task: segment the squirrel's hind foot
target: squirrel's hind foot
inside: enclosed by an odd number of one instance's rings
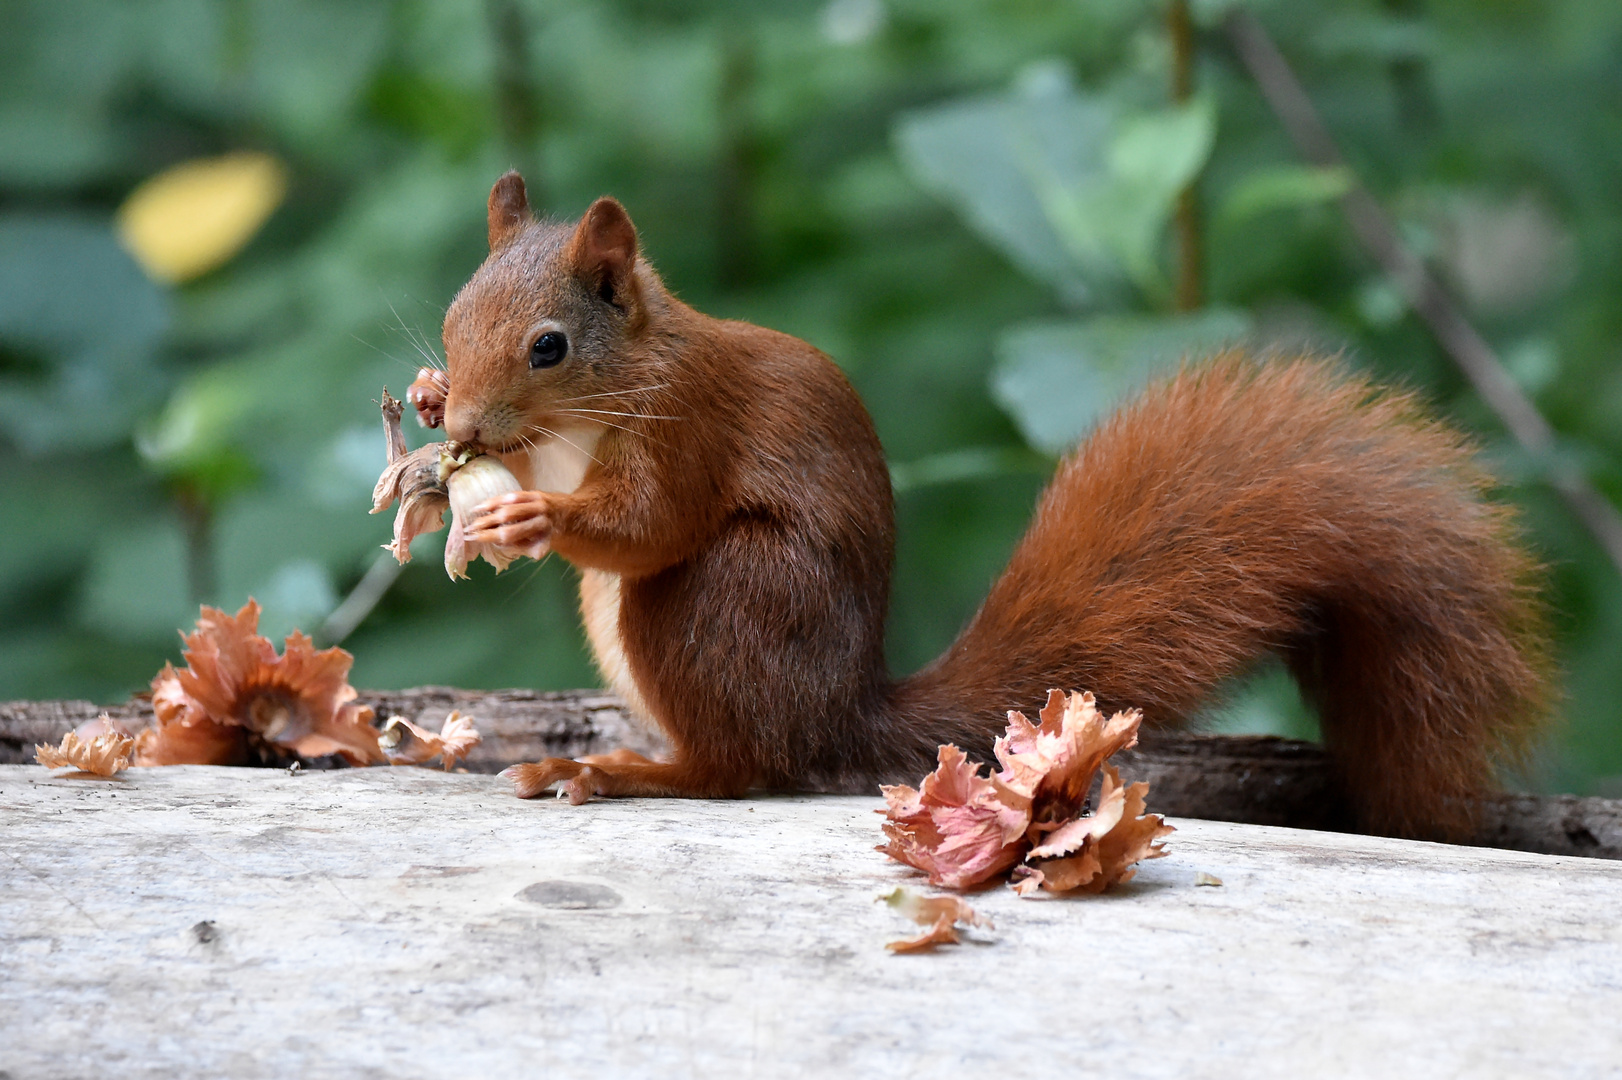
[[[517,797],[527,799],[536,797],[561,781],[571,781],[589,766],[571,759],[547,758],[540,762],[515,764],[502,771],[501,775],[513,783]],[[571,801],[577,803],[585,801],[585,795],[575,798],[571,792]]]
[[[585,802],[591,794],[598,793],[596,782],[603,778],[602,771],[592,766],[653,765],[657,764],[643,755],[626,748],[617,748],[602,754],[586,755],[579,759],[548,758],[538,763],[515,764],[499,774],[513,782],[518,798],[533,798],[560,782],[564,785],[559,792],[560,796],[567,795],[574,805]]]

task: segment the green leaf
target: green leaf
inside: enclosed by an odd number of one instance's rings
[[[903,160],[922,182],[958,205],[969,222],[1029,273],[1052,284],[1070,302],[1106,300],[1118,291],[1122,276],[1149,293],[1164,291],[1164,276],[1159,266],[1164,230],[1179,192],[1199,173],[1211,153],[1216,129],[1215,105],[1205,98],[1163,110],[1126,112],[1106,95],[1077,92],[1062,69],[1047,65],[1030,70],[1009,94],[957,103],[903,118],[895,132]]]
[[[1158,292],[1162,285],[1160,262],[1162,236],[1180,192],[1199,174],[1209,157],[1215,139],[1216,115],[1212,101],[1197,99],[1179,107],[1126,117],[1120,122],[1107,153],[1112,186],[1099,223],[1108,233],[1115,253],[1134,282],[1145,291]]]
[[[1317,715],[1304,700],[1296,682],[1277,659],[1264,662],[1262,667],[1236,684],[1216,706],[1206,711],[1201,727],[1220,734],[1260,734],[1315,741],[1322,738]]]
[[[107,119],[84,107],[58,101],[34,100],[0,104],[0,183],[23,188],[81,184],[106,172],[116,159],[117,140]]]
[[[352,151],[347,144],[345,122],[362,100],[371,74],[386,44],[388,33],[388,10],[381,5],[359,4],[343,0],[263,0],[249,5],[242,20],[251,84],[260,114],[276,123],[282,136],[312,155],[340,156]]]
[[[186,480],[213,501],[252,484],[259,472],[242,445],[245,420],[264,400],[262,395],[270,389],[249,365],[225,363],[199,372],[180,385],[157,417],[137,433],[136,446],[142,458],[159,473]]]
[[[1050,65],[1028,73],[1012,92],[964,100],[901,116],[893,135],[903,163],[922,185],[953,203],[976,231],[1003,250],[1023,271],[1053,286],[1070,302],[1088,300],[1117,276],[1105,253],[1061,235],[1052,218],[1053,192],[1070,189],[1104,173],[1102,150],[1113,115],[1105,102],[1076,94],[1065,71]]]
[[[1344,167],[1317,167],[1298,165],[1279,165],[1258,169],[1241,178],[1226,194],[1216,215],[1219,226],[1229,229],[1265,212],[1311,206],[1338,199],[1350,191],[1355,179],[1351,171]]]
[[[1020,474],[1045,473],[1051,468],[1051,460],[1019,447],[968,447],[926,456],[911,462],[890,464],[892,490],[898,494],[934,485]]]
[[[11,449],[0,449],[0,507],[9,508],[0,514],[0,605],[27,599],[56,580],[67,581],[82,573],[90,554],[102,538],[124,531],[132,509],[154,493],[140,483],[140,475],[128,455],[95,452],[77,456],[55,455],[46,463],[31,461]],[[68,522],[71,526],[44,530],[43,521]]]
[[[1215,308],[1197,314],[1165,317],[1130,315],[1096,317],[1085,322],[1029,325],[1007,332],[997,344],[999,362],[991,377],[991,393],[1016,422],[1032,448],[1054,455],[1067,451],[1114,406],[1157,374],[1169,371],[1184,359],[1201,356],[1245,337],[1250,321],[1242,312]]]
[[[1430,59],[1435,55],[1442,40],[1435,27],[1423,19],[1359,12],[1332,15],[1324,21],[1312,36],[1312,42],[1319,54],[1330,59],[1353,59],[1386,63],[1408,60]]]
[[[342,508],[315,505],[299,491],[273,489],[242,494],[220,509],[212,530],[218,568],[218,601],[225,606],[240,605],[251,594],[268,604],[260,592],[271,586],[304,598],[287,605],[302,612],[322,607],[309,598],[333,593],[330,573],[362,566],[390,537],[392,514],[368,515],[368,502],[362,499]],[[328,577],[325,587],[315,586],[311,565]],[[288,566],[302,566],[295,573]]]

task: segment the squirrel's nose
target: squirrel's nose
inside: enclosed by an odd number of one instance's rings
[[[478,442],[480,433],[479,417],[473,409],[463,407],[459,403],[449,402],[445,411],[444,426],[447,437],[452,441],[471,444]]]

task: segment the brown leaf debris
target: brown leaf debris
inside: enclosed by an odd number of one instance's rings
[[[970,762],[959,748],[949,745],[939,748],[939,765],[917,790],[907,786],[887,786],[880,788],[889,803],[889,819],[883,827],[889,843],[880,848],[892,857],[925,872],[934,886],[963,889],[1015,865],[1024,855],[1024,836],[1029,823],[1028,809],[1005,801],[995,780],[979,776],[980,765]]]
[[[887,843],[878,850],[925,872],[934,886],[968,888],[1012,867],[1016,891],[1025,896],[1040,890],[1098,892],[1131,879],[1135,863],[1165,854],[1160,839],[1174,831],[1159,815],[1145,814],[1146,782],[1123,786],[1115,769],[1104,763],[1112,754],[1135,745],[1142,712],[1133,709],[1104,718],[1091,692],[1067,695],[1054,690],[1034,725],[1020,712],[1009,712],[1007,735],[997,740],[994,749],[1001,770],[986,777],[956,746],[941,746],[938,767],[917,790],[906,786],[884,787]],[[1101,768],[1103,773],[1097,809],[1085,814],[1088,793]]]
[[[105,724],[107,731],[84,738],[77,732],[66,732],[57,747],[41,744],[35,746],[35,758],[39,764],[51,769],[72,768],[81,772],[109,778],[130,766],[134,750],[134,739],[127,734],[113,729],[113,723],[104,713],[94,724]]]

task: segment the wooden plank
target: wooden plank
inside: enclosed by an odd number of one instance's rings
[[[1169,732],[1146,733],[1139,748],[1117,758],[1126,779],[1151,782],[1151,808],[1172,815],[1302,828],[1337,829],[1346,820],[1324,752],[1315,744],[1263,736],[1216,736]],[[436,731],[451,708],[476,717],[485,739],[466,763],[471,772],[495,772],[515,762],[550,756],[576,756],[624,746],[656,757],[664,748],[661,738],[634,722],[617,697],[600,691],[542,692],[525,690],[469,691],[443,687],[426,687],[409,690],[361,692],[380,717],[399,714]],[[1622,800],[1506,793],[1483,802],[1475,844],[1553,854],[1622,859]],[[105,708],[84,701],[0,702],[0,763],[31,763],[34,743],[51,742]],[[110,708],[113,715],[139,726],[151,721],[150,707],[134,701]],[[308,767],[331,767],[334,761],[314,761]]]
[[[1167,858],[1149,863],[1123,892],[1099,898],[1022,900],[999,886],[971,898],[997,929],[934,955],[891,957],[882,944],[909,929],[873,898],[916,877],[877,854],[877,798],[817,796],[720,801],[516,801],[491,777],[384,768],[313,773],[192,767],[133,771],[114,781],[58,779],[38,767],[0,766],[0,827],[6,839],[0,886],[0,1070],[13,1077],[389,1076],[1022,1076],[1036,1069],[1115,1078],[1211,1076],[1612,1075],[1622,1053],[1622,864],[1246,825],[1180,820]],[[1197,871],[1219,876],[1222,887],[1196,886]]]
[[[663,750],[663,741],[632,721],[619,698],[601,691],[540,692],[531,690],[471,691],[435,686],[399,691],[362,691],[359,701],[372,706],[380,719],[397,714],[437,731],[452,708],[476,717],[484,741],[467,760],[469,771],[496,772],[512,763],[549,756],[574,756],[626,746],[649,755]],[[63,733],[105,711],[137,728],[152,723],[151,705],[138,699],[117,705],[101,706],[78,700],[0,702],[0,764],[32,763],[34,744],[58,741]],[[306,767],[332,766],[333,762],[305,762]]]

